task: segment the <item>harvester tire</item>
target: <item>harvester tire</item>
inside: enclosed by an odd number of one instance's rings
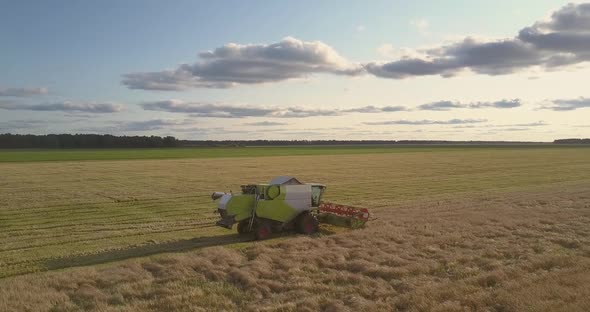
[[[244,219],[237,224],[237,230],[239,234],[246,234],[252,232],[252,229],[249,229],[250,221],[250,219]]]
[[[309,235],[317,232],[318,231],[319,223],[317,219],[311,214],[306,212],[307,213],[303,213],[297,218],[295,228],[296,226],[296,231],[301,234]]]
[[[269,238],[272,232],[272,229],[270,225],[266,222],[261,222],[259,221],[256,225],[254,229],[254,232],[256,240],[263,240]]]

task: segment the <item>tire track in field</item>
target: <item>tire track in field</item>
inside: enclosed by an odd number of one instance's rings
[[[141,224],[137,224],[137,221],[132,221],[119,224],[122,227],[104,227],[101,225],[97,225],[90,229],[70,229],[67,233],[56,235],[49,235],[45,232],[38,233],[25,237],[17,235],[11,237],[19,237],[18,245],[24,244],[28,247],[32,246],[26,244],[31,241],[36,241],[40,238],[49,238],[54,239],[64,237],[76,237],[75,234],[92,233],[97,233],[114,231],[138,230],[156,228],[175,227],[179,225],[188,225],[197,226],[202,228],[202,224],[212,224],[219,217],[209,217],[207,218],[199,218],[199,221],[207,221],[207,223],[182,220],[176,221],[157,221]],[[134,224],[138,226],[126,227],[124,225],[134,225]],[[0,252],[11,249],[6,249],[0,248]],[[62,242],[66,243],[70,241],[70,240]],[[37,246],[43,246],[42,244]]]
[[[150,212],[152,217],[166,216],[168,212],[184,211],[188,214],[192,213],[192,211],[182,208],[171,209],[161,205],[150,204],[150,205],[143,206],[139,205],[132,208],[129,206],[121,206],[121,208],[114,206],[102,209],[94,207],[90,208],[80,208],[75,215],[80,215],[80,218],[71,218],[69,214],[67,220],[63,220],[60,215],[54,215],[49,218],[45,217],[43,221],[35,222],[31,222],[27,219],[17,219],[5,228],[28,226],[37,226],[45,224],[53,224],[60,221],[71,223],[71,221],[82,221],[96,218],[97,216],[92,214],[100,213],[100,218],[109,219],[119,217],[132,216],[142,214],[146,214],[146,212]],[[187,206],[181,203],[169,202],[170,206]],[[195,207],[194,213],[202,212],[203,208]],[[133,212],[126,213],[122,213],[126,210],[130,210]],[[58,220],[51,219],[53,218]]]
[[[176,227],[173,229],[157,230],[125,234],[120,234],[110,235],[102,237],[89,237],[85,236],[75,237],[75,239],[70,239],[62,241],[53,241],[50,243],[46,243],[34,245],[10,248],[4,249],[0,249],[0,253],[7,252],[22,250],[26,250],[43,247],[57,246],[61,246],[65,244],[73,244],[81,242],[90,242],[110,239],[131,237],[140,236],[151,234],[156,234],[169,233],[193,229],[194,230],[196,229],[192,226],[187,226],[183,227]],[[207,228],[214,227],[217,225],[209,223],[194,224],[194,226],[198,226],[198,229],[202,229]]]
[[[143,220],[135,218],[115,219],[119,222],[113,222],[113,218],[108,221],[102,222],[96,222],[96,220],[92,219],[93,222],[72,224],[66,224],[50,226],[43,228],[34,228],[38,233],[37,235],[45,237],[52,237],[51,235],[47,235],[47,230],[64,230],[76,229],[82,225],[87,226],[102,227],[114,225],[136,224],[139,222],[144,222],[148,226],[151,224],[157,224],[160,222],[166,222],[171,224],[175,224],[181,222],[186,222],[190,220],[210,220],[212,221],[218,219],[216,216],[198,215],[188,215],[183,213],[181,214],[173,214],[161,216],[165,218],[176,217],[187,217],[180,219],[172,219],[159,221],[152,217],[151,219]],[[10,232],[6,237],[22,237],[21,233],[26,232],[30,232],[29,229],[22,229],[22,230]]]

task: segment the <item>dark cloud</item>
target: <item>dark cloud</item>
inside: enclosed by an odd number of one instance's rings
[[[546,21],[537,22],[535,27],[539,29],[558,31],[571,32],[571,31],[575,32],[583,29],[590,30],[590,3],[585,3],[583,4],[569,4],[561,8],[560,10],[553,12],[550,19]]]
[[[507,132],[516,131],[527,131],[531,129],[529,128],[524,128],[510,127],[512,128],[508,128],[496,129],[496,131],[509,131]]]
[[[140,104],[145,110],[162,111],[177,113],[189,113],[195,117],[206,117],[229,118],[251,117],[260,116],[266,116],[274,112],[274,109],[257,107],[236,106],[219,104],[197,103],[192,103],[176,100],[162,100],[164,101],[148,102]]]
[[[342,114],[340,110],[336,109],[331,110],[329,109],[310,109],[298,107],[291,107],[284,109],[280,109],[272,113],[269,117],[288,118],[304,118],[308,117],[329,116],[338,116]]]
[[[492,102],[482,102],[464,103],[449,101],[441,101],[429,103],[418,106],[418,110],[446,111],[453,109],[460,108],[468,108],[472,109],[485,108],[512,108],[521,106],[521,101],[518,99],[511,100],[503,100]]]
[[[457,102],[447,101],[437,101],[439,102],[434,102],[420,105],[418,106],[418,110],[425,110],[444,111],[449,110],[455,108],[463,108],[466,106]]]
[[[181,67],[176,70],[169,70],[157,72],[142,72],[125,74],[122,83],[130,89],[157,90],[160,91],[177,91],[186,90],[192,88],[202,87],[217,88],[227,88],[231,86],[231,84],[217,82],[219,83],[207,83],[194,78],[189,72],[188,72]]]
[[[77,102],[66,101],[31,105],[25,105],[12,101],[6,101],[4,102],[0,101],[0,109],[13,110],[45,111],[57,111],[74,112],[97,113],[115,113],[123,110],[123,106],[119,104],[109,103],[99,103]]]
[[[519,33],[518,37],[521,41],[529,43],[542,50],[546,50],[561,53],[550,56],[549,67],[566,65],[590,60],[590,3],[583,4],[569,4],[552,14],[549,20],[537,22],[533,26],[522,29]]]
[[[549,21],[541,21],[521,30],[516,37],[502,40],[490,41],[478,40],[470,37],[458,42],[430,49],[415,51],[423,57],[408,56],[391,62],[376,62],[368,63],[365,67],[369,73],[379,77],[398,79],[416,76],[439,75],[445,77],[450,77],[466,70],[481,74],[494,75],[508,74],[534,66],[540,66],[546,68],[552,68],[590,61],[590,4],[570,4],[553,13]]]
[[[449,125],[466,124],[479,123],[486,122],[486,119],[451,119],[449,120],[445,120],[441,121],[437,120],[399,120],[393,121],[371,122],[366,122],[363,124],[370,125]]]
[[[499,125],[500,127],[504,126],[515,127],[533,127],[546,126],[550,124],[543,121],[538,121],[540,122],[525,123],[521,124],[505,125]]]
[[[175,100],[163,100],[165,101],[149,102],[139,104],[146,110],[163,111],[177,113],[187,113],[194,117],[232,118],[255,117],[267,117],[286,118],[328,116],[334,116],[341,115],[340,111],[336,109],[332,110],[314,109],[295,107],[289,107],[285,108],[275,107],[269,108],[265,107],[243,106],[219,104],[193,103]]]
[[[165,129],[171,129],[179,127],[194,126],[196,123],[190,120],[156,119],[141,121],[133,121],[120,123],[119,129],[125,131],[149,131]],[[191,131],[195,130],[195,128],[190,128]]]
[[[590,98],[581,97],[576,99],[563,99],[553,100],[551,105],[542,107],[542,108],[546,109],[550,109],[556,111],[569,111],[584,108],[590,108]]]
[[[539,121],[537,122],[526,123],[516,124],[499,124],[495,125],[491,124],[485,125],[460,125],[452,127],[454,128],[499,128],[495,130],[500,130],[500,128],[521,127],[535,127],[546,126],[550,124],[543,121]]]
[[[468,109],[469,108],[512,108],[519,107],[522,105],[520,99],[504,100],[506,99],[498,101],[492,102],[478,102],[467,104]]]
[[[48,93],[48,89],[43,87],[39,87],[41,88],[0,88],[0,96],[21,97],[27,97],[40,95],[44,95]]]
[[[372,113],[391,112],[406,111],[407,109],[406,107],[402,106],[392,106],[378,107],[370,105],[370,106],[340,110],[343,112],[348,113]]]
[[[146,102],[139,104],[144,110],[162,111],[174,113],[186,113],[193,117],[232,118],[259,117],[293,118],[300,117],[337,116],[350,113],[382,113],[410,111],[406,106],[386,106],[380,107],[371,105],[362,107],[341,109],[336,108],[332,109],[315,109],[299,107],[268,107],[246,106],[192,102],[188,102],[177,100],[161,100],[163,101]],[[443,111],[458,108],[467,108],[471,109],[482,108],[510,108],[522,106],[520,100],[516,99],[512,100],[503,100],[492,102],[476,102],[463,104],[459,102],[445,101],[441,101],[425,104],[418,106],[417,110],[424,110]]]
[[[270,44],[258,44],[242,45],[231,43],[217,49],[200,53],[198,62],[193,64],[183,64],[173,70],[125,74],[122,83],[131,89],[162,90],[183,90],[200,87],[207,88],[226,88],[241,84],[256,84],[280,81],[295,78],[300,78],[317,73],[330,73],[340,75],[357,75],[363,72],[362,66],[353,64],[341,56],[331,47],[319,41],[306,42],[288,36],[279,42]]]
[[[443,77],[452,77],[465,70],[470,70],[477,73],[491,75],[509,74],[523,68],[539,64],[540,53],[532,46],[516,40],[507,40],[488,42],[481,41],[473,38],[467,38],[463,41],[433,49],[422,51],[427,56],[423,59],[411,58],[404,58],[396,61],[385,63],[373,62],[366,65],[367,71],[376,76],[384,78],[400,79],[417,76],[439,75]]]
[[[280,134],[284,135],[288,135],[307,136],[324,136],[331,137],[334,135],[331,133],[322,132],[314,131],[308,131],[302,130],[304,131],[286,131],[280,132]]]
[[[277,122],[263,121],[262,121],[260,122],[245,123],[242,125],[249,126],[279,126],[288,125],[288,123]]]

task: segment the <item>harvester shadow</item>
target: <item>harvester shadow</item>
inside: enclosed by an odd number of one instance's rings
[[[62,269],[72,267],[94,265],[133,258],[142,257],[163,253],[188,251],[205,247],[220,246],[250,241],[253,239],[236,233],[224,235],[204,237],[161,243],[156,243],[123,249],[113,250],[87,255],[75,256],[53,259],[49,260],[45,262],[45,268],[48,270]]]

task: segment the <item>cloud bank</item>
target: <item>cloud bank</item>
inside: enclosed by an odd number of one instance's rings
[[[272,107],[241,106],[235,105],[202,103],[192,102],[186,102],[178,100],[162,100],[164,101],[146,102],[139,104],[144,110],[161,111],[175,113],[187,113],[194,117],[232,118],[257,117],[267,117],[288,118],[303,117],[332,116],[340,115],[340,110],[330,110],[314,109],[295,107],[288,107],[286,108]]]
[[[241,125],[250,126],[264,126],[262,127],[271,126],[281,126],[288,125],[288,123],[277,122],[265,121],[262,121],[260,122],[245,123]]]
[[[519,107],[522,105],[520,99],[514,99],[512,100],[503,100],[492,102],[483,102],[463,103],[452,101],[441,101],[424,104],[418,106],[418,110],[445,111],[453,109],[457,109],[466,108],[470,109],[491,108],[498,108],[502,109]]]
[[[149,131],[165,129],[171,129],[180,126],[194,126],[195,122],[190,120],[184,120],[162,119],[151,119],[153,120],[139,121],[133,121],[122,123],[120,126],[120,130],[127,131]]]
[[[485,119],[452,119],[448,120],[398,120],[392,121],[370,122],[366,122],[363,124],[370,125],[450,125],[465,124],[482,123],[488,121]]]
[[[415,109],[411,109],[405,106],[384,106],[380,107],[371,105],[353,108],[339,109],[341,108],[325,109],[318,109],[299,107],[268,107],[221,104],[217,104],[194,102],[189,102],[173,99],[165,100],[139,103],[144,110],[189,114],[193,117],[232,118],[257,117],[296,118],[314,117],[323,116],[339,116],[351,113],[388,113],[418,110],[427,110],[440,111],[461,108],[477,109],[480,108],[498,108],[502,109],[518,107],[522,105],[519,99],[509,100],[503,100],[492,102],[476,102],[463,104],[459,102],[445,101],[441,101],[420,105]]]
[[[39,87],[41,88],[0,88],[0,96],[21,97],[28,97],[48,94],[48,89],[43,87]]]
[[[66,101],[31,105],[22,105],[13,101],[0,101],[0,109],[13,110],[45,111],[81,112],[90,113],[115,113],[123,110],[123,105],[112,103],[101,103],[79,102]]]

